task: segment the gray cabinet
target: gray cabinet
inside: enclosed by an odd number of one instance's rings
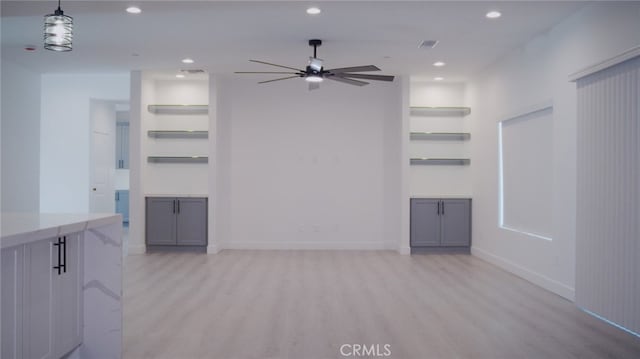
[[[146,197],[146,244],[152,246],[207,246],[207,198],[189,197]]]
[[[116,212],[122,215],[123,220],[124,224],[129,222],[129,190],[116,190],[115,197],[115,208]]]
[[[121,122],[116,123],[116,169],[129,169],[129,123]]]
[[[412,248],[469,248],[471,241],[471,199],[459,199],[415,198],[411,200],[411,218],[410,239]]]

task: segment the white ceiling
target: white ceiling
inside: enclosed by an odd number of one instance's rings
[[[273,2],[218,1],[133,1],[144,11],[139,15],[126,14],[125,9],[132,1],[62,1],[62,9],[74,19],[74,50],[68,54],[42,50],[43,15],[53,12],[57,5],[55,1],[2,1],[2,57],[42,72],[117,72],[138,69],[176,71],[180,68],[201,68],[213,73],[230,73],[234,71],[278,71],[266,65],[248,63],[249,58],[303,68],[312,52],[306,41],[311,38],[320,38],[325,42],[318,50],[318,57],[325,59],[325,68],[373,64],[381,68],[381,74],[410,75],[429,79],[435,76],[443,76],[448,80],[462,81],[538,34],[585,6],[586,2],[508,2],[344,1],[327,1],[313,2],[322,9],[322,14],[315,16],[306,15],[305,9],[313,3],[308,1]],[[441,41],[435,49],[419,49],[418,45],[427,38]],[[498,9],[504,14],[500,19],[490,20],[484,17],[487,10]],[[196,59],[196,64],[182,65],[180,59],[187,56]],[[430,65],[439,59],[448,63],[443,69]],[[37,45],[36,52],[25,52],[24,45]]]

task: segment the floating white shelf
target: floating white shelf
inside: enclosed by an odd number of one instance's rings
[[[470,133],[458,133],[436,132],[410,132],[410,140],[449,140],[462,141],[470,139]]]
[[[438,117],[436,116],[448,117],[465,116],[470,114],[471,109],[468,107],[410,107],[410,116],[427,116]]]
[[[410,158],[410,165],[470,165],[470,159],[464,158]]]
[[[148,156],[147,161],[150,163],[208,163],[208,156]]]
[[[181,130],[148,130],[148,136],[154,138],[197,138],[204,139],[208,138],[208,131]]]
[[[187,115],[195,115],[208,114],[208,105],[148,105],[148,111],[155,114],[164,114]]]

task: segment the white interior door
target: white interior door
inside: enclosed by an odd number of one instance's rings
[[[115,105],[113,102],[101,100],[91,100],[91,121],[92,127],[91,140],[90,181],[90,212],[95,213],[115,213],[115,190],[114,186],[115,172],[115,136],[116,116]]]

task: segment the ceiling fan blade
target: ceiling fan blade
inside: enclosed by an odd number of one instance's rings
[[[320,83],[316,82],[309,82],[308,89],[310,91],[315,90],[320,88]]]
[[[275,64],[257,60],[251,60],[251,59],[248,61],[252,62],[264,64],[272,66],[274,66],[288,69],[295,70],[300,72],[304,72],[304,70],[299,69],[286,66],[282,65]]]
[[[375,71],[379,71],[381,70],[377,67],[373,65],[364,65],[366,66],[361,66],[349,67],[330,69],[324,71],[329,72],[336,74],[338,73],[351,72],[356,72]]]
[[[233,73],[240,74],[299,74],[296,72],[250,72],[238,71],[240,72],[235,72]]]
[[[335,76],[326,76],[325,78],[327,79],[345,83],[357,86],[364,86],[370,83],[367,82],[350,79],[337,76],[333,75]]]
[[[298,78],[301,76],[295,75],[297,76],[292,76],[281,78],[280,78],[269,80],[258,82],[258,84],[268,83],[271,82],[283,80],[294,78]]]
[[[370,80],[383,81],[392,81],[394,80],[394,76],[386,75],[382,75],[362,74],[340,73],[336,76],[351,78],[366,79]]]

